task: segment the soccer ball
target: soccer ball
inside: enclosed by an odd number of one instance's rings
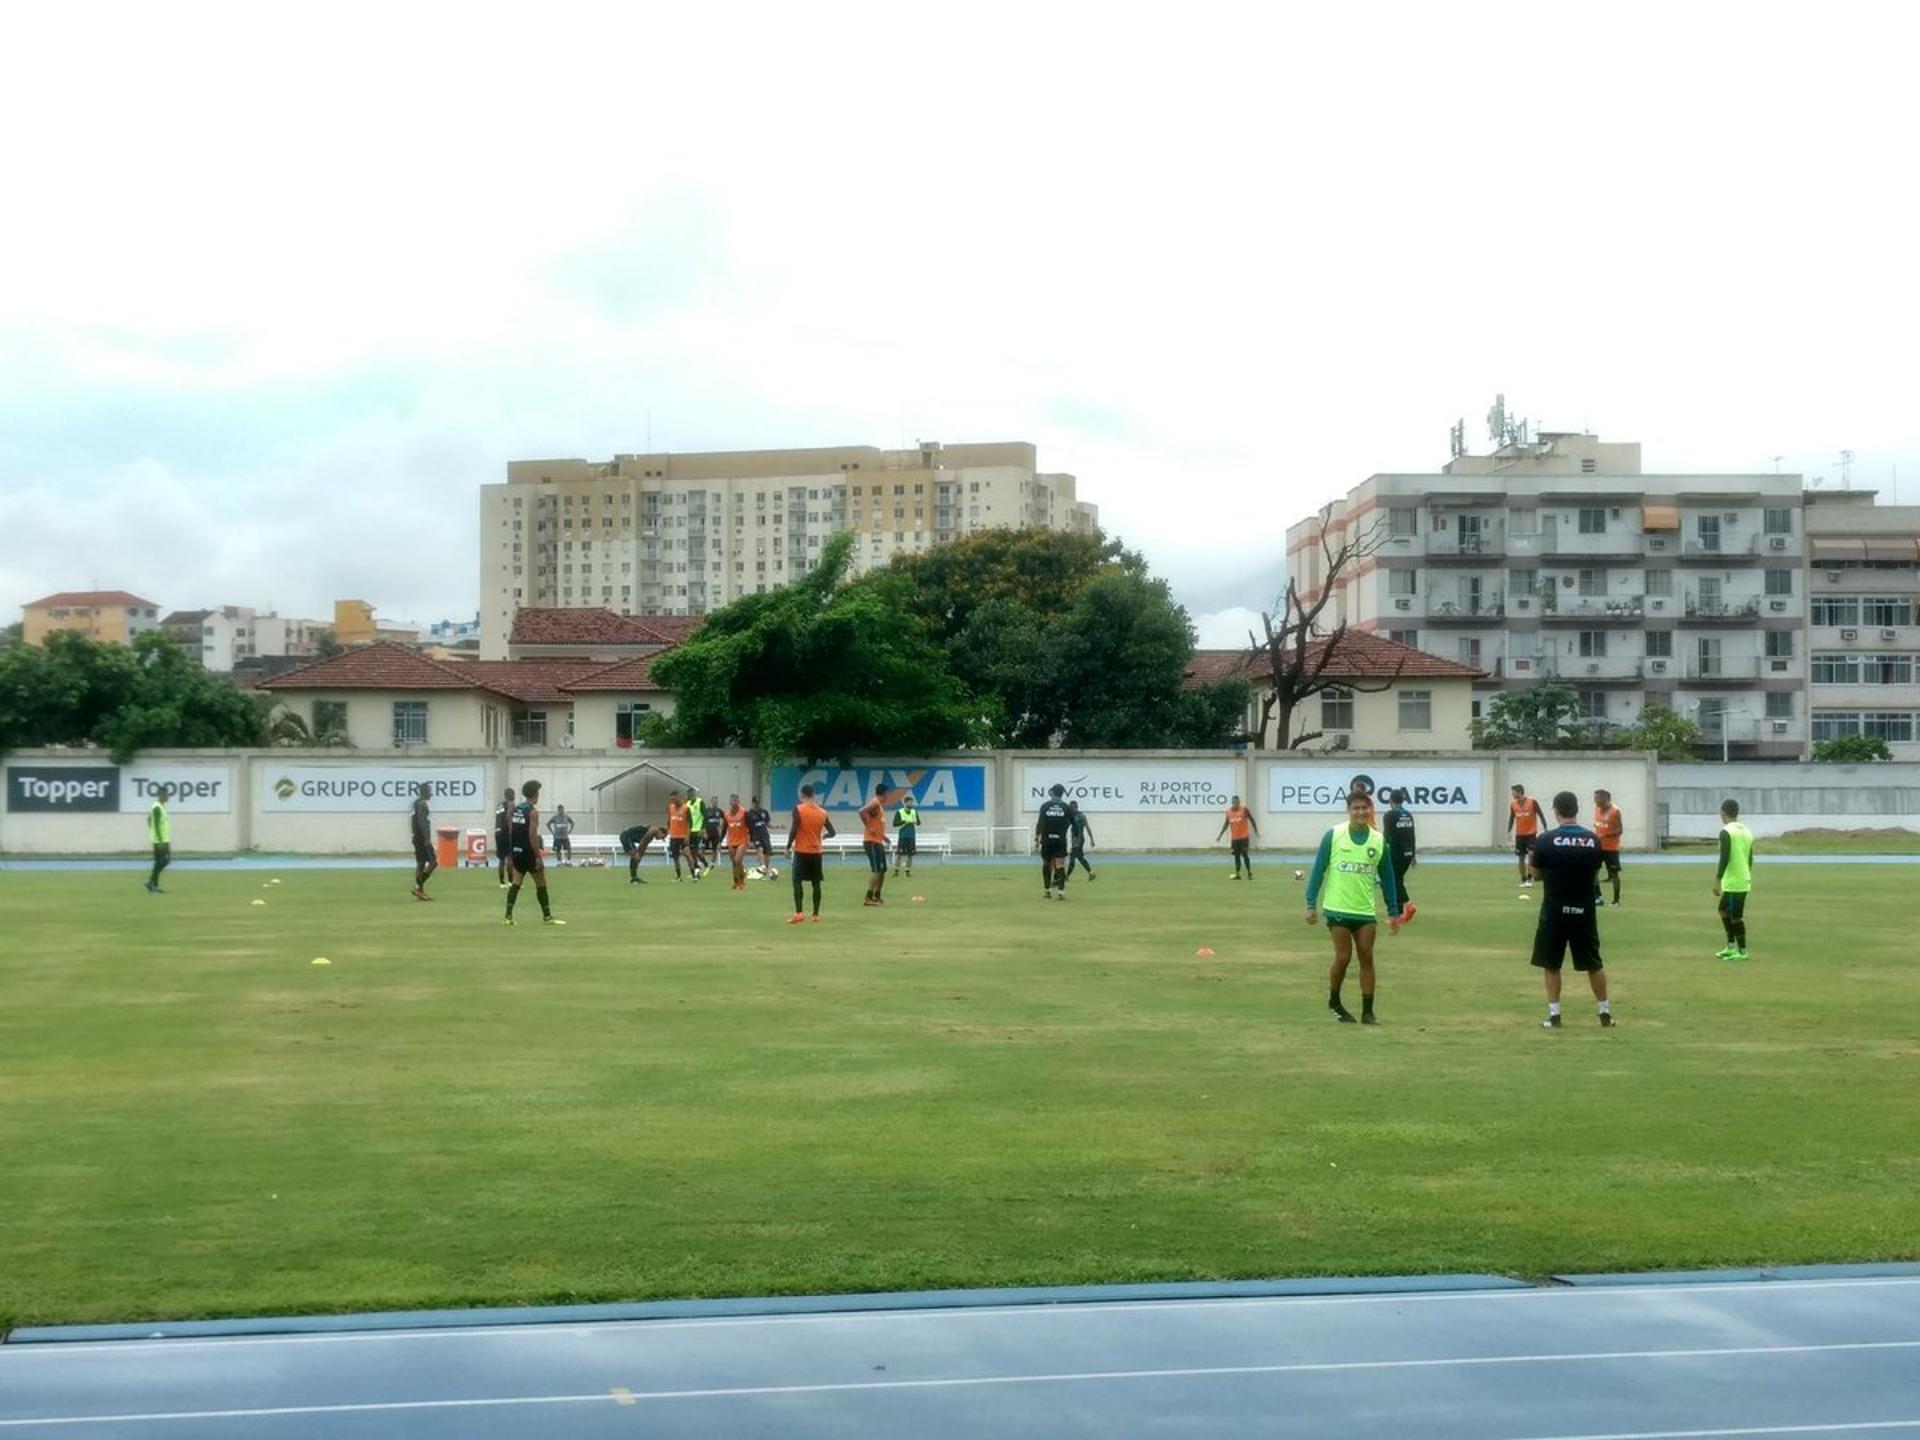
[[[1300,881],[1304,879],[1304,871],[1296,868],[1293,872],[1293,877],[1296,881]]]
[[[776,867],[768,866],[765,872],[766,878],[770,880],[778,879],[780,873]]]

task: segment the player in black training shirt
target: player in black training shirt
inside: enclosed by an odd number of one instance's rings
[[[410,829],[415,861],[415,885],[411,893],[418,901],[431,900],[425,890],[426,882],[437,867],[437,859],[433,851],[430,810],[431,785],[423,782],[418,786],[417,797],[413,804],[410,819]]]
[[[1597,925],[1598,874],[1603,861],[1598,836],[1577,824],[1578,800],[1572,792],[1561,791],[1552,800],[1557,826],[1536,838],[1526,858],[1530,875],[1545,880],[1531,963],[1543,973],[1549,1013],[1542,1026],[1549,1029],[1560,1028],[1561,968],[1570,949],[1575,970],[1587,974],[1597,1005],[1600,1025],[1613,1027]]]
[[[526,781],[521,788],[523,800],[513,808],[509,825],[509,850],[513,877],[507,896],[504,924],[514,925],[514,908],[523,883],[529,877],[533,878],[544,923],[558,925],[567,923],[552,914],[541,847],[538,802],[541,786],[539,781]]]
[[[750,848],[758,851],[761,858],[760,871],[764,877],[772,872],[772,850],[770,832],[771,817],[756,795],[752,797],[747,813],[747,820]]]
[[[1054,899],[1056,890],[1060,899],[1064,899],[1067,871],[1066,863],[1072,811],[1064,800],[1064,786],[1055,783],[1050,790],[1048,799],[1040,805],[1035,830],[1035,837],[1040,847],[1043,870],[1043,898]]]
[[[506,889],[510,882],[511,859],[510,854],[511,844],[510,833],[512,817],[515,805],[515,791],[508,787],[504,792],[502,803],[496,808],[494,830],[495,851],[498,863],[498,876],[500,888]]]
[[[1383,819],[1383,825],[1398,888],[1403,907],[1401,917],[1402,923],[1412,919],[1418,908],[1411,902],[1406,883],[1407,872],[1417,861],[1417,848],[1415,819],[1406,807],[1408,792],[1403,787],[1387,795],[1392,804]]]
[[[654,841],[665,836],[664,828],[642,825],[631,826],[620,832],[618,839],[621,851],[628,856],[630,884],[646,884],[638,875],[638,868],[647,850]]]

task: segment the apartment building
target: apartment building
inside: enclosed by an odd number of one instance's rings
[[[1801,476],[1786,474],[1645,474],[1638,444],[1604,442],[1589,433],[1546,433],[1481,456],[1459,455],[1437,474],[1377,474],[1287,532],[1289,570],[1307,594],[1318,595],[1328,572],[1319,537],[1324,520],[1332,545],[1365,535],[1374,553],[1341,576],[1329,616],[1481,671],[1474,714],[1498,691],[1553,678],[1575,687],[1587,715],[1611,726],[1628,726],[1646,703],[1663,703],[1699,722],[1711,753],[1751,758],[1800,756],[1810,740],[1807,694],[1807,556]]]
[[[1861,733],[1886,740],[1896,759],[1920,760],[1920,600],[1920,506],[1877,505],[1873,491],[1808,491],[1805,513],[1809,550],[1809,694],[1811,741]]]
[[[853,447],[617,456],[607,463],[573,459],[511,462],[505,482],[481,487],[481,654],[503,658],[517,610],[601,606],[621,614],[702,615],[740,597],[787,583],[811,568],[827,538],[844,529],[855,533],[854,574],[986,528],[1051,528],[1087,534],[1096,526],[1097,509],[1076,499],[1074,476],[1039,472],[1035,446],[1024,442],[948,445],[928,441],[909,451]]]
[[[74,630],[100,641],[128,644],[136,634],[159,627],[158,606],[153,602],[124,591],[60,592],[27,603],[22,608],[22,641],[37,646],[51,633]]]
[[[317,634],[322,627],[318,623],[264,614],[243,606],[224,606],[213,609],[170,612],[161,622],[161,627],[191,656],[212,672],[230,675],[256,657],[310,656],[315,653]]]

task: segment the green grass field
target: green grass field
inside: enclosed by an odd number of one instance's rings
[[[433,906],[410,901],[406,870],[249,873],[176,868],[157,899],[130,873],[0,875],[0,1323],[956,1286],[1470,1270],[1512,1273],[1920,1257],[1920,978],[1907,929],[1913,870],[1844,864],[1766,868],[1761,860],[1750,965],[1724,965],[1704,867],[1630,868],[1628,907],[1602,916],[1620,1029],[1603,1033],[1571,972],[1567,1029],[1550,1035],[1526,951],[1535,912],[1500,866],[1433,865],[1414,872],[1421,917],[1383,951],[1379,1029],[1334,1024],[1323,1009],[1327,939],[1301,923],[1300,887],[1277,865],[1246,886],[1214,866],[1114,864],[1061,905],[1041,904],[1033,867],[925,866],[882,913],[861,910],[857,866],[830,866],[827,924],[788,928],[785,883],[750,887],[626,883],[624,869],[557,871],[554,896],[570,927],[503,926],[490,874],[442,873]]]

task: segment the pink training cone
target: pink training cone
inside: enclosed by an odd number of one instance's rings
[[[912,903],[925,903],[925,897],[921,895],[916,895],[911,897]]]
[[[1210,947],[1201,946],[1195,953],[1197,958],[1209,958],[1214,957],[1216,952]]]

